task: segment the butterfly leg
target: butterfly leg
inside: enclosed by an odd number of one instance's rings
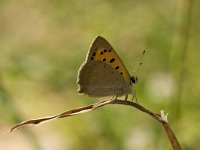
[[[136,91],[134,89],[133,93],[132,102],[134,99],[135,98],[137,105],[138,103],[137,96],[136,95]]]
[[[115,100],[118,98],[118,94],[117,94],[114,99]]]
[[[115,96],[113,96],[109,99],[112,100],[113,100]]]
[[[125,101],[129,100],[128,99],[128,94],[126,94],[125,97]]]
[[[114,100],[116,100],[119,95],[119,90],[117,90],[117,96],[116,94],[115,99],[113,95]]]
[[[138,103],[138,101],[136,95],[133,95],[132,100],[133,102],[134,98],[135,98],[137,105]]]
[[[116,100],[119,95],[122,95],[123,91],[119,89],[117,90],[117,94],[114,100]]]

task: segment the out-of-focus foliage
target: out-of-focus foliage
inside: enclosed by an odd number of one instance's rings
[[[116,0],[89,0],[85,1],[81,0],[76,1],[64,0],[59,1],[23,0],[18,1],[12,0],[1,0],[0,5],[0,119],[0,141],[1,149],[9,150],[14,149],[34,149],[53,150],[57,149],[62,150],[66,149],[75,150],[100,150],[104,149],[115,150],[129,150],[133,149],[142,150],[170,149],[170,144],[162,127],[154,120],[132,108],[120,106],[110,106],[85,114],[45,124],[32,128],[27,132],[23,129],[12,134],[4,133],[8,128],[18,121],[50,115],[89,104],[99,100],[78,95],[76,91],[77,87],[76,82],[78,68],[84,60],[90,44],[96,35],[100,35],[104,37],[111,43],[118,53],[129,71],[132,75],[138,59],[145,48],[146,54],[143,60],[143,66],[133,74],[139,76],[139,81],[135,88],[137,92],[139,103],[152,110],[158,112],[162,109],[169,113],[169,120],[183,148],[188,150],[200,148],[200,93],[200,65],[199,61],[200,37],[200,5],[198,0],[183,0],[177,1],[171,0],[167,1],[163,0],[126,0],[122,1]]]

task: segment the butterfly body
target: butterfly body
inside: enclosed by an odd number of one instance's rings
[[[85,61],[81,66],[78,73],[78,78],[77,82],[79,87],[78,88],[78,93],[86,94],[92,97],[96,97],[117,96],[121,96],[126,95],[130,93],[133,93],[132,86],[134,84],[126,68],[120,58],[112,47],[103,37],[99,36],[97,36],[91,45]]]

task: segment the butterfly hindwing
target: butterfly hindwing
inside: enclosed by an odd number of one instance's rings
[[[80,78],[78,78],[78,82],[77,82],[79,86],[78,91],[78,93],[81,93],[89,95],[93,97],[101,97],[119,95],[117,96],[126,95],[124,94],[131,92],[128,90],[130,90],[125,81],[123,77],[115,70],[110,66],[106,64],[101,61],[97,60],[98,61],[91,61],[83,64],[78,74],[79,77],[82,77]]]

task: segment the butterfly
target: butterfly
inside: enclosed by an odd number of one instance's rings
[[[78,86],[78,93],[83,94],[85,94],[91,97],[98,97],[117,96],[115,97],[126,96],[125,99],[126,101],[128,97],[128,93],[134,95],[133,85],[136,83],[137,79],[136,77],[130,75],[122,61],[116,52],[112,47],[107,40],[100,36],[97,36],[92,43],[87,54],[86,59],[81,66],[78,72],[77,82]]]

